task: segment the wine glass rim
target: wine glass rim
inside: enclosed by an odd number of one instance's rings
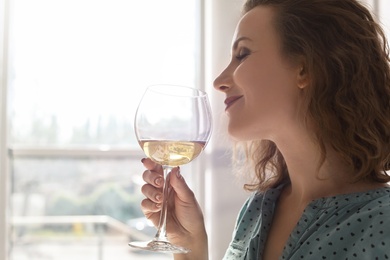
[[[187,97],[191,95],[180,94],[176,94],[164,92],[165,91],[160,90],[160,87],[167,87],[176,88],[187,89],[191,90],[196,91],[197,95],[194,96],[196,97],[200,97],[207,96],[207,93],[204,91],[200,89],[183,85],[169,84],[155,84],[147,87],[146,91],[150,90],[151,91],[162,94],[171,95],[169,96]]]

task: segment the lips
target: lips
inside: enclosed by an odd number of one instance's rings
[[[226,98],[224,102],[226,106],[225,110],[226,110],[231,106],[237,101],[244,96],[230,96],[232,97],[228,97],[227,100]]]

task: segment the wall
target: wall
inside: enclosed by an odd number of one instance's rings
[[[241,6],[243,2],[238,0],[214,0],[212,1],[206,1],[206,24],[211,25],[205,29],[206,53],[206,83],[208,93],[212,94],[214,122],[213,137],[210,144],[209,164],[214,172],[206,172],[205,186],[205,213],[207,220],[207,226],[209,237],[210,259],[222,259],[226,249],[230,241],[235,223],[236,217],[248,193],[244,192],[242,188],[242,182],[234,174],[232,170],[230,150],[231,146],[226,130],[226,116],[224,112],[225,106],[223,102],[226,97],[223,93],[217,91],[211,88],[214,79],[227,65],[230,59],[231,47],[232,40],[235,28],[240,16]]]

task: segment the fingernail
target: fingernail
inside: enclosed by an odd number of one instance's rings
[[[162,195],[158,194],[160,195],[156,195],[155,197],[156,201],[161,201],[162,197]]]
[[[141,161],[143,164],[146,158],[142,158]]]
[[[161,208],[162,204],[160,203],[156,203],[156,207],[159,208]]]
[[[154,179],[156,180],[154,181],[156,185],[161,186],[162,185],[163,179],[161,178],[156,178],[158,179]]]
[[[182,178],[182,175],[180,173],[180,167],[178,167],[178,169],[176,173],[177,178]]]

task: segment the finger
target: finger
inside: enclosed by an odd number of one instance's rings
[[[181,201],[188,203],[192,203],[196,200],[193,192],[188,186],[184,179],[180,173],[180,169],[181,168],[177,167],[172,169],[170,176],[170,184],[173,189],[174,189],[177,196]]]
[[[147,199],[146,199],[141,202],[141,208],[146,218],[152,221],[155,226],[157,227],[159,223],[161,207],[161,204],[158,204],[154,203]]]
[[[149,170],[145,170],[143,174],[143,179],[145,182],[150,184],[158,188],[159,188],[163,187],[164,181],[163,175],[158,173],[154,171]]]
[[[141,209],[146,217],[150,217],[153,213],[156,213],[160,211],[162,206],[162,204],[160,203],[156,203],[148,199],[144,199],[141,203]]]
[[[154,171],[155,171],[162,174],[163,172],[162,166],[152,161],[151,159],[147,158],[143,158],[141,161],[145,167],[146,168],[149,170]]]
[[[162,190],[160,189],[155,188],[153,185],[147,184],[142,186],[141,191],[148,199],[155,203],[160,203],[163,201],[163,197]]]

